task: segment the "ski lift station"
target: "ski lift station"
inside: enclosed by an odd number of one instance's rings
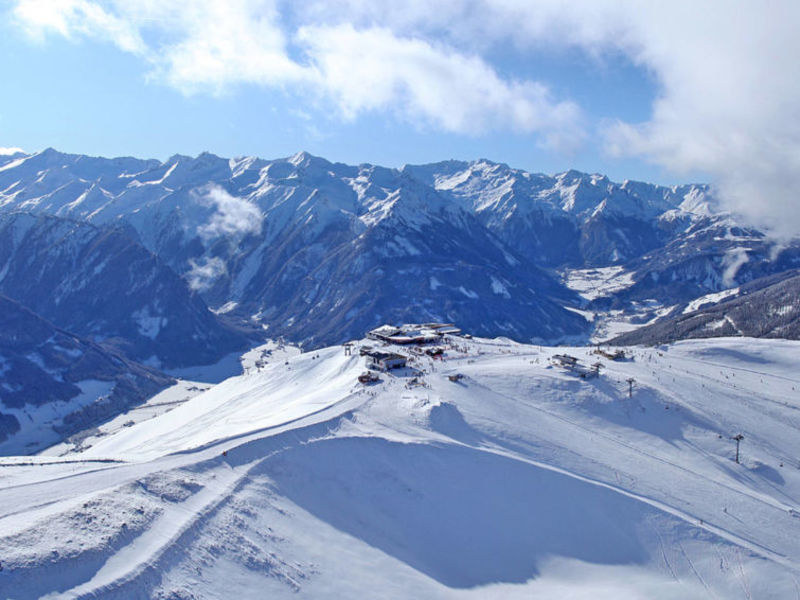
[[[600,369],[604,366],[599,361],[588,367],[579,363],[578,358],[570,355],[562,354],[556,354],[551,357],[551,361],[556,365],[561,367],[573,374],[585,379],[596,377],[599,375]]]
[[[367,333],[367,338],[382,342],[402,345],[434,343],[439,341],[445,334],[457,335],[461,333],[460,329],[451,323],[425,323],[423,324],[406,324],[401,326],[383,325]]]
[[[572,368],[577,364],[578,360],[576,357],[570,355],[564,354],[557,354],[552,356],[552,361],[558,365],[565,368]]]
[[[362,355],[369,356],[372,367],[378,369],[385,371],[406,367],[407,356],[395,353],[369,350]]]

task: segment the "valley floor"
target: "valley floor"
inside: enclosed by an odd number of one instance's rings
[[[661,348],[631,348],[628,360],[610,361],[584,348],[527,346],[509,341],[452,337],[442,361],[416,354],[407,368],[387,373],[374,385],[356,383],[366,360],[336,347],[261,361],[251,352],[244,374],[195,389],[165,412],[151,407],[142,420],[110,427],[82,447],[61,456],[0,457],[0,598],[352,598],[800,598],[800,343],[778,340],[724,339],[684,342]],[[551,363],[553,354],[570,354],[584,364],[603,362],[599,377],[585,379]],[[741,462],[736,464],[733,435],[742,433]]]

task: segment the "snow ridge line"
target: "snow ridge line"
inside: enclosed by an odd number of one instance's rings
[[[33,461],[27,462],[4,462],[0,461],[0,468],[5,467],[30,466],[59,466],[67,464],[101,463],[125,463],[126,461],[108,458],[101,458],[99,459],[65,460],[50,460],[38,462]]]
[[[224,451],[228,455],[219,455],[195,466],[210,465],[209,471],[226,474],[223,490],[215,491],[205,488],[185,501],[160,515],[144,532],[129,544],[111,556],[90,580],[58,594],[47,596],[48,599],[80,599],[107,598],[110,594],[126,599],[131,586],[136,586],[137,591],[141,591],[141,577],[152,572],[154,580],[159,578],[160,566],[168,552],[184,547],[181,541],[191,536],[206,522],[247,482],[252,471],[295,444],[302,444],[324,432],[329,433],[348,412],[335,414],[328,420],[309,424],[298,429],[289,429],[277,435],[254,437]],[[280,446],[265,454],[260,447],[265,444]],[[280,443],[283,436],[291,438],[288,444]],[[251,455],[257,455],[256,459],[247,460]]]
[[[101,598],[136,580],[143,574],[156,566],[161,556],[193,528],[210,517],[230,496],[247,476],[251,469],[245,467],[244,472],[240,474],[232,470],[225,480],[221,491],[202,490],[176,507],[166,511],[153,522],[150,527],[128,545],[109,557],[105,563],[89,581],[50,598],[71,598],[80,599]]]
[[[315,417],[324,416],[324,412],[334,411],[343,404],[360,397],[357,392],[352,392],[335,403],[325,406],[317,410],[284,422],[239,434],[217,439],[199,446],[174,452],[168,455],[176,457],[196,454],[216,448],[221,448],[225,450],[237,447],[237,443],[244,444],[271,436],[265,435],[272,431],[276,436],[291,430],[291,426],[301,424],[301,428],[333,420],[353,410],[354,406],[333,415],[328,419],[324,419],[320,421],[314,421]],[[313,422],[306,424],[301,423],[308,418]],[[362,398],[362,403],[368,398]]]

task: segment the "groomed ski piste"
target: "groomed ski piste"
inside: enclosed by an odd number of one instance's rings
[[[340,346],[309,352],[286,352],[275,360],[249,364],[244,374],[195,390],[196,395],[163,411],[149,410],[145,419],[116,428],[67,454],[0,458],[0,598],[9,598],[560,598],[595,599],[800,598],[800,342],[733,338],[683,342],[656,348],[629,348],[626,360],[613,361],[593,353],[591,347],[555,348],[519,344],[506,339],[468,339],[452,336],[441,360],[415,353],[407,367],[380,374],[380,382],[360,384],[367,359],[359,354],[360,341],[349,357]],[[586,378],[552,363],[554,354],[569,354],[586,366],[601,361],[599,376]],[[737,464],[735,434],[743,434]],[[409,355],[408,346],[389,348]]]

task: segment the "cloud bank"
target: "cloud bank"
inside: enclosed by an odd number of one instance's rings
[[[450,0],[389,3],[360,0],[226,0],[177,0],[167,3],[150,0],[16,0],[13,17],[35,38],[53,35],[110,42],[148,62],[152,76],[186,93],[224,93],[237,84],[252,84],[285,90],[311,102],[330,104],[342,119],[355,119],[367,112],[387,112],[421,127],[468,135],[504,131],[528,134],[548,146],[570,151],[588,142],[600,143],[610,155],[642,157],[676,174],[702,172],[711,175],[726,206],[762,226],[787,235],[800,233],[800,79],[794,74],[800,54],[800,2],[779,0],[768,3],[723,0],[655,2],[624,0],[567,1],[563,0]],[[498,48],[513,48],[523,56],[554,48],[577,48],[598,60],[621,55],[653,74],[659,93],[645,122],[592,123],[574,100],[556,97],[546,83],[502,73],[489,59]]]
[[[409,32],[401,34],[386,26],[354,27],[346,23],[325,23],[315,20],[286,25],[287,14],[322,14],[311,3],[293,2],[291,9],[275,0],[176,0],[166,3],[153,0],[17,0],[13,16],[36,39],[55,34],[71,39],[86,38],[115,43],[120,49],[140,56],[151,65],[151,76],[189,94],[201,92],[223,93],[237,84],[253,84],[291,91],[330,105],[343,119],[351,120],[368,111],[388,111],[416,125],[463,134],[477,134],[496,129],[541,135],[541,142],[563,149],[573,148],[584,139],[580,110],[575,102],[555,99],[543,83],[504,78],[476,52],[434,42]]]

